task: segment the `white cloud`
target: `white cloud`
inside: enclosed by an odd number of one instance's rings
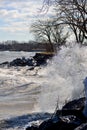
[[[26,1],[22,0],[0,0],[0,20],[4,22],[4,24],[1,24],[0,22],[0,30],[2,30],[8,32],[9,30],[9,33],[21,33],[25,31],[26,32],[24,33],[29,32],[29,28],[30,24],[34,22],[37,19],[45,18],[48,16],[44,15],[44,13],[39,12],[39,8],[40,10],[42,6],[42,1],[44,0],[40,1],[42,0],[24,0]],[[48,15],[52,15],[50,14],[54,13],[52,9],[51,8],[48,12]]]
[[[31,2],[32,1],[28,2],[24,1],[26,2],[19,2],[19,0],[15,0],[18,2],[11,1],[13,2],[8,3],[7,5],[5,2],[3,6],[2,4],[2,8],[0,10],[0,18],[4,18],[4,20],[10,19],[9,20],[14,22],[16,18],[17,19],[20,20],[21,19],[22,21],[22,19],[27,21],[29,18],[33,18],[38,15],[38,8],[41,6],[37,3],[36,5],[36,2]],[[33,4],[35,3],[35,5]]]
[[[5,9],[1,9],[3,10],[0,10],[0,16],[6,16],[8,13],[9,12]]]
[[[2,17],[3,19],[3,16],[5,21],[5,19],[14,18],[19,18],[20,14],[19,14],[18,10],[10,10],[2,9],[0,12],[0,17]]]
[[[26,27],[22,27],[22,28],[15,26],[17,27],[14,26],[10,26],[12,27],[2,27],[4,28],[0,27],[0,29],[8,32],[9,30],[9,33],[14,33],[19,32],[17,33],[21,32],[25,33],[23,32],[29,29]]]

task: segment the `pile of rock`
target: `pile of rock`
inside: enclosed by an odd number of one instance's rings
[[[24,57],[20,58],[15,59],[9,63],[9,66],[33,66],[34,65],[33,60],[34,59],[27,59]]]
[[[40,124],[38,125],[34,125],[34,124],[30,126],[27,127],[26,130],[52,130],[50,129],[55,130],[86,130],[87,128],[87,121],[83,114],[83,110],[85,102],[85,98],[84,97],[76,100],[74,100],[68,103],[64,106],[63,107],[61,110],[57,110],[55,114],[49,119],[44,121]]]
[[[10,62],[5,62],[0,64],[0,66],[5,66],[6,65],[10,67],[13,66],[23,66],[21,67],[26,66],[37,66],[46,65],[47,63],[47,59],[53,58],[51,57],[54,55],[50,54],[40,53],[36,53],[35,56],[31,57],[33,58],[28,58],[26,59],[25,57],[19,58],[17,58]]]

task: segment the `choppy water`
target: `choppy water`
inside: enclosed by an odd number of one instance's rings
[[[55,109],[57,103],[59,104],[59,108],[61,108],[64,103],[75,98],[78,98],[84,95],[83,91],[84,89],[83,83],[83,79],[87,76],[87,47],[82,47],[77,45],[73,45],[75,46],[63,47],[61,49],[55,57],[50,61],[49,61],[47,66],[43,67],[36,67],[34,70],[30,71],[28,66],[24,67],[13,67],[9,68],[3,67],[5,68],[0,68],[0,119],[2,119],[11,118],[20,116],[25,115],[36,112],[53,112]],[[13,58],[15,54],[13,52],[13,57],[11,52],[9,52],[9,56],[9,58]],[[18,125],[17,129],[15,125],[14,130],[18,129]],[[23,52],[22,53],[23,54],[24,53],[27,57],[28,55]],[[15,56],[19,57],[19,54]],[[19,128],[21,130],[23,128]],[[4,58],[5,57],[1,58],[4,59]],[[8,53],[8,52],[4,52],[7,53]]]
[[[45,118],[46,116],[48,117],[49,115],[45,115],[45,113],[40,113],[42,114],[38,113],[41,112],[38,100],[41,89],[41,85],[44,81],[46,79],[37,74],[37,70],[38,72],[40,68],[38,67],[31,71],[28,69],[31,68],[27,66],[25,67],[10,67],[12,68],[5,67],[1,67],[0,70],[0,120],[4,120],[0,122],[0,130],[13,129],[22,130],[22,129],[24,130],[25,125],[28,124],[29,121],[36,120],[37,118],[39,119],[40,117]],[[0,52],[3,55],[0,55],[1,57],[1,63],[7,61],[11,61],[16,58],[19,57],[25,56],[27,58],[34,55],[34,53],[24,52]],[[8,120],[5,120],[6,119]]]
[[[7,51],[0,51],[0,63],[7,61],[11,61],[16,58],[20,58],[24,57],[28,58],[34,55],[36,53],[32,52],[25,52],[21,51],[19,52],[11,51],[12,52]]]

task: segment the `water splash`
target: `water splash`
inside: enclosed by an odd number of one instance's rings
[[[40,106],[42,111],[50,111],[48,110],[54,111],[57,103],[58,102],[60,109],[62,106],[66,101],[81,97],[84,95],[83,92],[84,87],[83,84],[83,80],[87,75],[87,47],[85,46],[82,47],[76,44],[66,47],[62,47],[61,49],[53,59],[49,62],[48,66],[41,71],[40,70],[39,74],[44,76],[45,78],[45,80],[43,84],[41,85],[44,87],[42,87],[40,96],[39,101]]]

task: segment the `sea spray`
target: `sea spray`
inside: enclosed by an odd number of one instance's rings
[[[45,78],[45,80],[43,84],[42,84],[40,97],[39,98],[39,104],[41,108],[42,111],[54,111],[56,107],[57,103],[58,104],[60,109],[64,104],[66,102],[70,100],[78,98],[84,96],[84,91],[83,93],[84,88],[83,84],[83,80],[87,75],[87,47],[85,46],[80,46],[77,44],[73,44],[75,45],[70,45],[66,47],[63,46],[60,51],[58,51],[57,55],[55,55],[51,61],[49,61],[48,65],[43,70],[39,71],[39,75],[43,75]]]

